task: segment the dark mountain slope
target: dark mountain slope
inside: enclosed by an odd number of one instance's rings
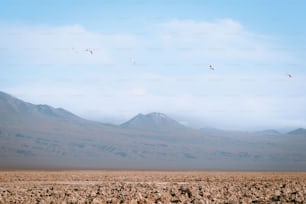
[[[162,113],[153,113],[145,115],[140,114],[129,121],[119,126],[100,123],[83,119],[61,108],[56,108],[46,105],[36,105],[28,103],[0,91],[0,168],[80,168],[84,169],[103,168],[138,169],[212,169],[235,170],[306,170],[306,154],[305,149],[306,143],[305,138],[298,135],[271,135],[241,132],[195,130],[184,126]]]

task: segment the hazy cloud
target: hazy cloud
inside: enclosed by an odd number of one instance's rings
[[[301,88],[305,86],[305,75],[296,75],[291,79],[287,78],[285,65],[280,68],[279,64],[287,64],[296,61],[294,56],[281,50],[276,51],[272,48],[279,46],[274,37],[250,31],[238,22],[229,19],[210,21],[174,20],[153,26],[154,30],[141,36],[127,33],[102,33],[90,31],[80,25],[54,26],[2,26],[0,34],[1,58],[3,68],[1,78],[7,83],[3,84],[3,90],[34,103],[44,103],[68,109],[87,118],[121,122],[140,112],[144,113],[154,111],[163,112],[179,118],[185,124],[201,126],[220,126],[228,128],[272,127],[306,125],[304,117],[306,111],[304,106],[306,97]],[[217,67],[213,72],[207,68],[210,63]],[[93,54],[85,51],[92,48]]]

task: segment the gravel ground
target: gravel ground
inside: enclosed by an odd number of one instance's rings
[[[296,172],[196,172],[147,171],[0,171],[0,203],[92,203],[129,203],[133,204],[152,203],[196,203],[200,204],[221,203],[306,203],[306,173]]]

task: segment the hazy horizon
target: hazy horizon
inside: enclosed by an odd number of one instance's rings
[[[304,1],[247,1],[237,0],[233,2],[221,1],[135,1],[92,1],[88,2],[68,0],[64,2],[45,1],[41,3],[35,0],[22,2],[14,1],[0,3],[0,64],[2,68],[0,79],[0,90],[35,104],[45,104],[66,109],[84,118],[101,122],[119,124],[128,120],[139,113],[162,112],[188,126],[196,128],[211,127],[229,130],[246,130],[250,131],[267,129],[290,130],[306,126],[306,91],[302,88],[306,86],[305,27],[302,20],[306,18]],[[211,64],[215,70],[208,69]]]
[[[164,114],[172,119],[185,126],[186,127],[197,129],[208,129],[206,130],[213,129],[217,130],[234,131],[239,131],[254,132],[258,131],[275,130],[281,133],[286,133],[294,130],[300,128],[304,128],[302,127],[293,127],[289,128],[284,127],[278,128],[269,127],[265,128],[252,128],[244,129],[242,128],[238,129],[230,128],[226,129],[221,127],[205,125],[201,124],[197,126],[197,125],[186,123],[186,118],[183,117],[185,116],[179,117],[176,116],[178,115],[170,115],[164,112],[164,113],[156,111],[150,112],[142,112],[136,113],[130,117],[123,120],[123,119],[116,121],[112,118],[99,118],[86,118],[86,116],[79,115],[73,112],[68,109],[63,109],[65,110],[84,119],[99,122],[106,124],[117,125],[121,125],[124,123],[129,121],[135,117],[139,115],[148,115],[154,113],[159,113]],[[50,104],[35,104],[29,101],[26,101],[20,98],[17,98],[17,100],[21,100],[25,102],[25,103],[29,103],[35,105],[46,105],[57,109],[61,109],[64,107],[57,107],[53,106]],[[9,95],[13,97],[16,97],[8,93],[2,92]],[[182,120],[179,119],[184,119]]]

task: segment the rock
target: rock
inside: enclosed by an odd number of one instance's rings
[[[173,199],[172,197],[170,201],[173,203],[178,203],[182,201],[177,197],[173,197]]]
[[[171,196],[175,196],[176,194],[175,189],[173,188],[171,188],[170,193]]]
[[[271,200],[275,202],[280,201],[280,196],[273,196]]]

